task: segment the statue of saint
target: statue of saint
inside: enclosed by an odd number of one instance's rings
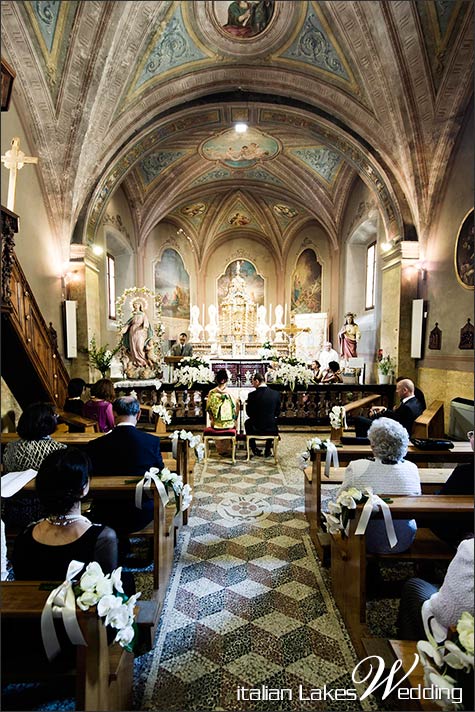
[[[206,326],[206,331],[208,335],[208,343],[216,343],[218,336],[218,332],[217,311],[215,306],[212,303],[208,308],[209,323]]]
[[[359,327],[354,321],[354,314],[350,312],[345,315],[345,320],[344,324],[340,330],[338,336],[340,347],[340,357],[346,359],[357,357],[357,343],[361,337],[361,333]]]
[[[153,339],[153,330],[147,315],[144,310],[147,305],[146,299],[138,298],[132,302],[132,312],[126,324],[121,331],[122,339],[122,343],[131,364],[146,367],[150,366],[151,356],[151,343]]]
[[[245,290],[245,282],[244,278],[240,275],[240,261],[237,261],[236,266],[236,272],[234,276],[231,280],[227,296],[233,296],[231,297],[239,296],[243,296],[247,298]]]
[[[189,331],[192,342],[200,342],[200,335],[202,330],[202,326],[199,322],[200,311],[198,305],[192,305],[190,312],[190,318]]]

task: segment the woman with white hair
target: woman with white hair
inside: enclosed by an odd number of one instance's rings
[[[360,490],[370,486],[375,494],[384,495],[421,495],[421,489],[419,473],[416,464],[404,460],[409,442],[407,430],[399,423],[391,419],[382,417],[373,422],[368,432],[368,436],[375,460],[363,459],[351,462],[346,469],[343,483],[337,492],[337,496],[352,486]],[[366,532],[367,550],[372,553],[398,553],[407,550],[413,542],[417,529],[416,520],[395,520],[394,525],[397,538],[397,543],[392,549],[389,544],[383,519],[369,522]]]

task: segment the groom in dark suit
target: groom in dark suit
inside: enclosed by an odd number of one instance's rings
[[[387,417],[395,420],[405,427],[409,435],[411,435],[414,422],[424,409],[419,400],[415,397],[414,392],[415,387],[413,382],[409,379],[401,379],[396,386],[396,393],[400,399],[400,405],[393,410],[378,406],[372,408],[369,414],[371,418],[359,417],[355,417],[355,429],[357,437],[366,437],[369,428],[374,419],[381,417]]]
[[[279,392],[273,390],[266,385],[264,378],[261,373],[255,373],[252,378],[252,384],[256,390],[249,393],[247,401],[246,410],[248,418],[245,422],[245,429],[247,434],[256,434],[260,435],[267,434],[278,435],[277,419],[280,412],[281,397]],[[255,456],[261,456],[262,452],[256,448],[256,440],[250,440],[250,446],[252,451]],[[272,440],[266,440],[265,456],[269,457],[271,453]]]
[[[140,415],[140,405],[137,399],[131,396],[125,396],[116,399],[113,403],[113,410],[115,421],[115,428],[105,435],[89,443],[87,451],[93,465],[93,474],[102,475],[142,476],[150,467],[156,467],[162,470],[164,465],[160,449],[160,441],[157,436],[138,430],[136,425]],[[94,520],[106,524],[115,530],[122,542],[128,533],[144,528],[153,518],[153,500],[144,498],[143,509],[136,508],[134,499],[106,501],[102,498],[93,503],[91,513]]]

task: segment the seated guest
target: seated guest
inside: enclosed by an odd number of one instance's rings
[[[456,625],[462,613],[467,611],[474,615],[474,541],[473,536],[459,543],[457,551],[447,570],[446,575],[440,589],[436,586],[419,578],[411,578],[405,583],[399,608],[398,625],[399,638],[407,640],[416,640],[425,639],[430,633],[439,644],[446,639],[449,628]]]
[[[225,369],[221,369],[216,372],[215,380],[217,384],[208,394],[206,410],[209,416],[211,428],[215,430],[236,430],[236,421],[238,414],[238,408],[227,387],[228,381],[228,374]],[[216,441],[216,447],[218,452],[223,455],[229,452],[229,441]]]
[[[83,395],[86,385],[85,381],[81,378],[73,378],[68,383],[68,396],[64,404],[63,410],[69,413],[73,413],[80,416],[84,416],[84,403],[81,397]]]
[[[158,437],[137,429],[136,425],[140,417],[140,406],[138,400],[131,396],[124,396],[116,399],[112,405],[115,419],[115,428],[105,436],[90,442],[86,450],[92,461],[93,475],[104,475],[141,476],[152,467],[162,470],[164,466],[160,448],[160,441]],[[130,501],[119,500],[113,504],[100,500],[93,502],[91,516],[96,521],[101,521],[112,527],[118,534],[121,546],[126,550],[128,541],[127,533],[144,528],[153,518],[153,499],[144,498],[143,509],[136,508],[133,494]]]
[[[373,421],[381,417],[390,418],[400,423],[407,431],[411,435],[414,422],[423,411],[422,404],[414,397],[414,383],[409,379],[403,379],[396,384],[396,393],[400,399],[400,405],[393,410],[380,406],[374,406],[370,411],[370,418],[359,416],[354,418],[356,437],[366,437],[368,429]]]
[[[182,332],[179,336],[178,342],[173,345],[170,352],[170,355],[175,356],[191,357],[193,353],[193,346],[187,342],[188,337],[186,333]]]
[[[421,389],[414,385],[414,394],[415,398],[419,401],[421,405],[423,410],[425,410],[427,406],[426,403],[425,397]],[[407,380],[406,377],[401,377],[401,376],[396,379],[396,384],[403,380]]]
[[[12,561],[15,578],[21,580],[42,580],[61,581],[65,579],[68,566],[73,559],[87,564],[97,560],[105,573],[111,572],[117,565],[117,538],[115,532],[104,525],[94,524],[81,514],[81,500],[87,495],[89,488],[90,461],[85,453],[75,448],[68,448],[50,454],[43,460],[36,478],[36,492],[47,515],[45,519],[32,524],[16,538]]]
[[[402,495],[421,495],[421,489],[419,473],[416,464],[404,460],[408,448],[409,440],[406,429],[398,423],[388,418],[380,418],[373,423],[368,432],[368,436],[375,461],[366,459],[356,460],[350,463],[345,470],[344,481],[337,491],[336,496],[351,487],[362,490],[366,487],[372,487],[375,494]],[[415,520],[394,520],[394,526],[398,542],[392,549],[389,544],[383,519],[369,522],[366,532],[367,550],[372,553],[398,553],[407,550],[413,542],[417,529]]]
[[[249,393],[246,406],[246,411],[249,417],[245,422],[245,429],[247,434],[269,434],[278,435],[277,419],[280,412],[281,397],[279,392],[271,389],[265,384],[264,377],[259,373],[255,373],[252,378],[252,384],[256,390]],[[254,455],[261,456],[262,452],[256,448],[256,440],[250,440],[250,446]],[[265,452],[265,456],[270,457],[272,445],[273,440],[266,440]]]
[[[63,450],[66,446],[51,438],[51,434],[57,429],[57,418],[53,406],[48,403],[35,403],[26,407],[19,419],[17,430],[20,440],[11,442],[6,445],[3,456],[4,473],[8,473],[30,469],[38,470],[45,457],[56,450]],[[2,515],[7,531],[11,528],[22,529],[32,522],[43,516],[44,512],[38,499],[30,497],[23,497],[20,492],[2,503]]]
[[[320,364],[317,360],[313,360],[309,366],[310,370],[314,373],[314,381],[319,382],[321,378],[321,374],[320,373],[322,369]]]
[[[110,379],[104,378],[100,378],[91,388],[91,398],[84,404],[84,416],[97,421],[100,432],[109,432],[114,426],[114,418],[112,410],[112,402],[115,397],[115,392],[113,383]]]
[[[335,361],[330,361],[327,369],[323,373],[320,381],[322,384],[337,383],[343,383],[343,380],[339,365],[339,363]]]

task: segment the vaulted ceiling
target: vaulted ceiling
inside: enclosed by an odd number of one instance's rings
[[[453,150],[473,94],[473,3],[469,0],[438,0],[375,2],[276,0],[267,26],[254,36],[235,37],[223,28],[222,12],[230,3],[211,0],[179,1],[92,1],[84,2],[2,2],[2,52],[17,72],[16,101],[35,155],[39,155],[39,171],[52,224],[63,241],[92,239],[111,195],[121,185],[131,206],[138,241],[143,243],[157,222],[166,218],[185,229],[203,253],[231,220],[267,236],[279,251],[295,229],[312,220],[317,220],[337,247],[345,205],[357,175],[372,189],[389,236],[402,236],[413,229],[422,239],[435,212]],[[246,121],[252,133],[239,143],[232,130],[235,121]]]

